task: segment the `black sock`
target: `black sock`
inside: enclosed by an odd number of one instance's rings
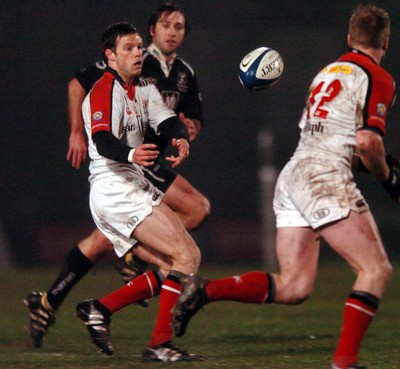
[[[67,257],[59,275],[47,292],[47,299],[50,305],[56,310],[57,310],[70,291],[89,270],[93,267],[93,263],[83,254],[77,246],[67,255]]]
[[[266,304],[273,303],[275,299],[276,291],[276,286],[275,281],[273,277],[270,273],[267,273],[268,281],[268,296],[265,302]]]

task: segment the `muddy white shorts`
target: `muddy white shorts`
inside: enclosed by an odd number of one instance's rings
[[[344,163],[327,161],[313,161],[309,159],[293,160],[289,161],[280,174],[276,185],[273,204],[277,227],[305,227],[309,226],[315,229],[321,226],[347,217],[352,210],[360,213],[369,209],[368,205],[357,187],[351,170]]]
[[[159,205],[164,194],[144,178],[136,174],[130,174],[125,177],[117,175],[96,179],[91,183],[90,196],[90,207],[93,218],[97,226],[113,244],[116,253],[119,257],[125,254],[138,241],[131,237],[133,231],[139,223],[152,213],[153,206]]]

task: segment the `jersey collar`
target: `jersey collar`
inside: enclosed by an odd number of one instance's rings
[[[375,60],[372,57],[365,53],[359,50],[354,48],[350,48],[349,51],[350,52],[364,56],[368,58],[375,64],[377,64]]]
[[[157,59],[160,63],[161,68],[164,73],[166,77],[168,77],[172,68],[174,62],[177,56],[177,53],[172,54],[172,56],[168,63],[165,58],[161,52],[155,45],[154,43],[153,43],[149,45],[147,49],[152,56]]]
[[[130,99],[133,100],[133,99],[135,95],[135,87],[138,83],[138,78],[135,79],[131,85],[132,86],[128,86],[118,74],[117,71],[108,66],[105,68],[105,72],[109,72],[114,78],[114,79],[118,81],[124,89]]]

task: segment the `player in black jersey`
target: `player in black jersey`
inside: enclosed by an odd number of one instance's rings
[[[150,18],[148,24],[148,33],[152,41],[143,55],[142,77],[156,85],[160,91],[166,104],[177,113],[189,130],[190,140],[194,140],[203,126],[202,103],[196,77],[192,69],[185,61],[178,57],[176,52],[184,40],[189,29],[184,11],[175,5],[168,3],[157,8]],[[39,348],[49,326],[55,323],[55,313],[73,287],[93,266],[101,257],[114,251],[108,239],[96,228],[89,236],[82,240],[70,251],[58,276],[46,293],[32,292],[25,301],[30,311],[29,331],[33,345]],[[177,213],[187,230],[191,231],[199,227],[208,217],[210,210],[210,204],[207,198],[197,190],[184,178],[173,171],[161,158],[151,168],[146,168],[145,174],[150,181],[166,194],[162,200]],[[79,169],[87,157],[87,143],[81,111],[82,102],[96,81],[102,76],[105,65],[100,61],[94,65],[83,69],[74,76],[68,87],[68,110],[70,125],[69,150],[66,157],[74,168]],[[134,250],[137,256],[129,252],[117,263],[117,269],[123,276],[126,283],[139,274],[143,273],[148,263],[155,264],[162,269],[169,268],[167,263],[142,249],[138,248]],[[165,153],[168,143],[161,139],[150,129],[146,134],[145,142],[157,143],[160,157]]]

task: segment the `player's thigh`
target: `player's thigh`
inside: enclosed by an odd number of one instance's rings
[[[196,248],[196,246],[192,238],[186,230],[176,214],[165,204],[163,202],[158,206],[153,207],[152,213],[148,216],[137,226],[133,232],[133,236],[141,243],[165,255],[170,256],[180,252],[189,253]]]
[[[172,210],[183,213],[190,213],[194,210],[202,203],[206,202],[205,197],[196,189],[186,179],[180,175],[178,175],[168,188],[164,195],[163,200]]]
[[[359,213],[351,211],[348,217],[339,221],[324,227],[319,231],[328,244],[352,266],[357,271],[363,270],[372,272],[377,268],[381,268],[382,265],[388,262],[387,254],[386,254],[380,234],[374,219],[370,211],[366,211]]]

